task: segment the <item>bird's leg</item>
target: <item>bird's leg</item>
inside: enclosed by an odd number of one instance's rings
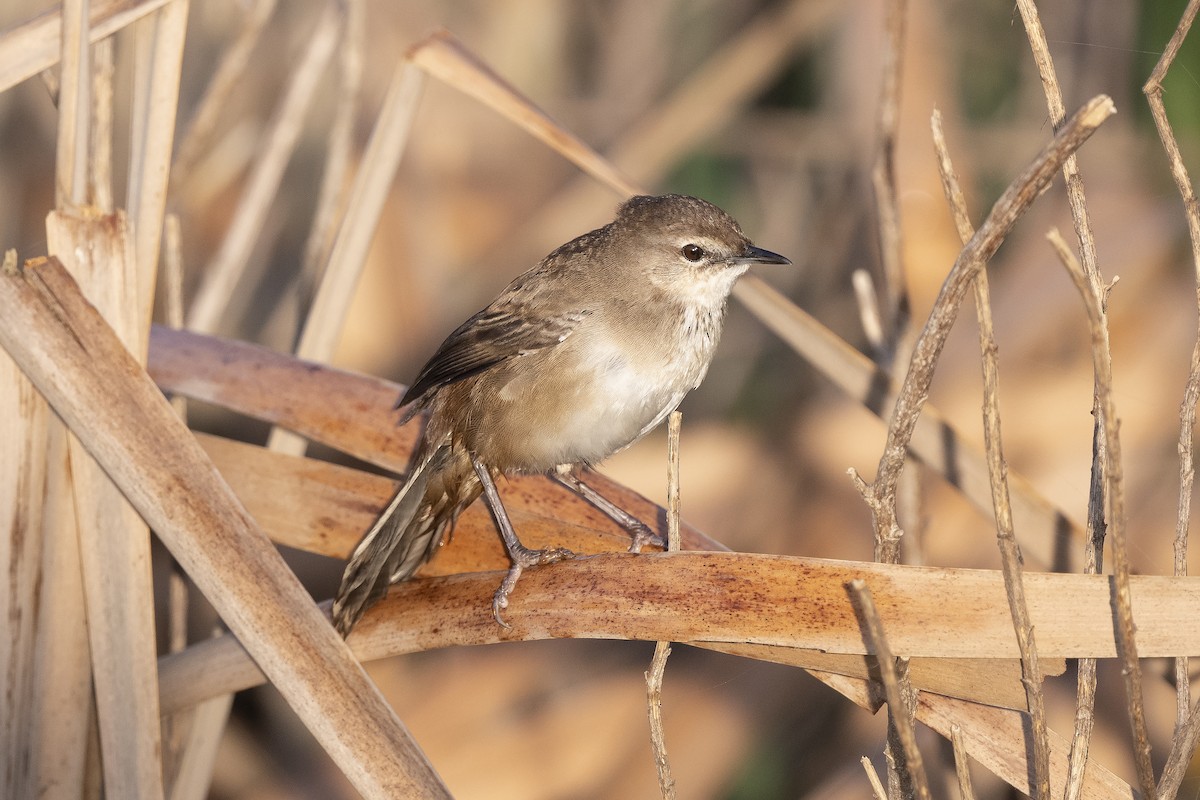
[[[662,536],[655,533],[644,523],[606,498],[576,475],[572,470],[556,470],[550,473],[553,479],[597,508],[626,530],[632,539],[628,552],[639,553],[643,545],[650,544],[665,548],[665,542]]]
[[[514,588],[524,568],[575,557],[573,552],[564,548],[529,549],[520,542],[500,498],[489,468],[472,455],[471,459],[473,467],[482,487],[484,500],[492,515],[512,564],[508,573],[493,597],[493,615],[497,623],[508,630],[511,626],[503,620],[501,613],[508,605],[508,598]]]

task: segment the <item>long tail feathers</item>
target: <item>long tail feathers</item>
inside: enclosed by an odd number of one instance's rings
[[[432,448],[428,456],[419,461],[374,524],[354,550],[347,565],[332,609],[334,625],[344,638],[366,610],[385,595],[390,584],[408,577],[427,560],[432,549],[429,540],[434,531],[420,515],[430,477],[444,466],[450,454],[449,443]]]

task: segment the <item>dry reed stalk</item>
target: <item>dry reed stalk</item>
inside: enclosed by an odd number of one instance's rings
[[[316,22],[307,46],[289,80],[288,85],[270,124],[259,157],[255,161],[229,227],[216,254],[205,270],[188,310],[187,328],[202,332],[212,332],[220,326],[223,313],[240,282],[244,280],[252,250],[263,229],[266,217],[281,183],[284,171],[294,152],[307,114],[339,39],[344,17],[338,5],[330,2]]]
[[[179,94],[180,76],[189,5],[187,0],[173,0],[151,15],[138,20],[135,29],[134,86],[131,119],[130,170],[127,176],[126,209],[136,238],[134,247],[138,274],[138,310],[142,337],[135,352],[144,352],[153,310],[160,247]]]
[[[51,423],[46,444],[48,471],[44,491],[41,529],[33,531],[42,539],[42,583],[38,601],[39,613],[36,649],[36,670],[31,701],[35,710],[27,734],[29,745],[30,792],[10,795],[14,797],[38,796],[56,800],[89,796],[86,792],[89,748],[94,751],[95,711],[87,626],[80,623],[80,615],[85,607],[75,506],[71,483],[71,466],[68,454],[68,431],[56,417]]]
[[[252,52],[276,7],[276,0],[256,0],[249,9],[234,41],[225,51],[213,72],[204,93],[190,119],[180,140],[171,168],[171,183],[176,186],[186,183],[202,154],[210,146],[221,110],[225,107],[234,89],[245,72]]]
[[[166,324],[174,328],[182,327],[184,319],[183,289],[184,275],[182,259],[180,221],[176,214],[167,214],[164,226],[163,274],[164,316]],[[179,567],[178,563],[172,560],[169,571],[167,609],[167,652],[178,652],[186,647],[188,635],[187,626],[188,597],[186,576]],[[187,399],[182,397],[171,397],[171,404],[182,422],[187,423]]]
[[[959,788],[960,800],[975,800],[975,796],[972,783],[969,766],[969,759],[963,739],[962,728],[956,724],[952,724],[950,737],[953,749],[956,775]]]
[[[1083,284],[1077,284],[1085,296],[1092,335],[1094,363],[1094,452],[1089,509],[1089,546],[1100,551],[1107,526],[1112,531],[1119,628],[1127,641],[1123,659],[1129,718],[1134,740],[1134,760],[1141,791],[1148,797],[1154,796],[1154,778],[1143,706],[1140,668],[1134,638],[1134,626],[1127,593],[1122,589],[1128,570],[1125,543],[1123,489],[1116,420],[1106,419],[1105,414],[1116,412],[1111,403],[1111,359],[1108,346],[1107,317],[1103,307],[1103,281],[1098,265],[1094,236],[1076,158],[1072,156],[1063,163],[1063,173],[1076,234],[1079,242]],[[1016,0],[1046,97],[1050,121],[1057,129],[1065,118],[1065,107],[1039,13],[1033,0]],[[1095,666],[1081,665],[1077,702],[1074,771],[1080,773],[1086,765],[1091,712],[1084,705],[1094,702]],[[1070,251],[1064,246],[1058,247],[1060,258],[1066,258]],[[1100,555],[1093,556],[1099,568]],[[1101,369],[1100,362],[1107,362],[1107,368]],[[1106,374],[1110,383],[1103,386]],[[1094,319],[1093,310],[1100,314]]]
[[[231,493],[159,392],[53,258],[0,276],[0,342],[178,558],[326,750],[364,797],[381,798],[420,792],[431,797],[448,795],[398,720],[276,552]],[[110,410],[102,416],[94,413],[96,407]]]
[[[296,349],[297,354],[302,357],[326,360],[331,357],[342,330],[353,294],[366,261],[372,237],[381,217],[388,192],[405,149],[423,85],[423,75],[406,58],[397,66],[348,197],[344,214]]]
[[[0,93],[58,64],[61,57],[63,20],[61,7],[47,11],[3,33],[0,37]],[[90,5],[89,40],[94,43],[110,36],[141,18],[158,10],[173,0],[100,0]]]
[[[888,431],[887,441],[872,485],[853,474],[856,485],[871,509],[878,541],[883,543],[883,555],[898,544],[901,535],[896,516],[896,492],[899,476],[903,470],[907,448],[926,399],[934,368],[957,314],[959,306],[975,275],[994,253],[1018,219],[1047,185],[1066,159],[1115,111],[1111,99],[1101,94],[1084,105],[1060,129],[1053,140],[999,198],[983,223],[960,254],[945,281],[925,326],[915,344],[910,368],[901,387]]]
[[[905,688],[871,592],[866,582],[858,578],[847,582],[846,587],[863,633],[863,639],[874,654],[880,669],[881,680],[889,710],[889,740],[885,756],[888,761],[889,797],[916,797],[922,800],[932,800],[921,754],[916,742],[913,715],[915,700],[910,687]]]
[[[62,7],[62,65],[58,98],[60,121],[56,142],[56,173],[55,190],[56,206],[61,209],[71,206],[78,207],[85,203],[88,181],[89,124],[91,120],[91,50],[88,31],[89,9],[88,0],[67,0]]]
[[[411,63],[506,117],[553,149],[570,151],[578,154],[574,162],[595,180],[626,195],[638,194],[636,186],[608,160],[598,154],[579,138],[556,123],[518,90],[493,71],[446,30],[438,30],[410,49],[407,57]]]
[[[368,252],[409,136],[424,82],[424,76],[406,57],[398,65],[348,196],[340,226],[333,235],[312,303],[297,342],[296,353],[302,357],[325,362],[332,358],[362,272],[366,265]],[[274,428],[269,443],[272,449],[298,455],[304,452],[306,442],[293,432]]]
[[[115,69],[114,41],[111,36],[93,45],[92,104],[91,115],[92,119],[88,163],[88,203],[101,214],[111,214],[114,210],[112,166],[113,140],[113,81]]]
[[[0,793],[7,797],[35,797],[38,782],[34,771],[40,759],[39,741],[29,734],[42,728],[34,687],[38,681],[37,647],[43,624],[39,614],[39,583],[42,579],[44,498],[48,480],[47,436],[50,412],[32,385],[7,356],[0,356],[0,440],[7,442],[7,457],[0,461],[0,537],[0,563],[7,565],[7,578],[0,593],[0,617],[7,620],[0,646],[0,674],[4,683],[0,691],[0,743],[4,744],[0,759]],[[16,254],[10,250],[4,258],[15,262]]]
[[[94,688],[103,755],[105,791],[113,797],[162,797],[163,791],[160,757],[159,719],[150,541],[146,524],[73,435],[69,439],[72,482],[79,528],[79,540]],[[107,319],[123,344],[136,352],[145,335],[139,330],[136,269],[132,237],[122,214],[94,216],[87,212],[54,211],[47,220],[48,247],[74,276],[98,312]]]
[[[980,764],[1021,792],[1031,793],[1030,777],[1032,773],[1027,743],[1030,732],[1027,713],[979,705],[923,692],[918,698],[917,719],[947,738],[951,737],[953,725],[960,726],[965,751]],[[1093,761],[1088,766],[1083,785],[1083,796],[1089,799],[1129,800],[1137,795],[1129,785],[1102,765]],[[1067,774],[1069,743],[1052,731],[1049,735],[1051,788],[1052,797],[1062,794]]]
[[[1197,275],[1196,304],[1200,309],[1200,210],[1195,192],[1165,108],[1163,82],[1187,36],[1200,8],[1200,0],[1190,0],[1162,55],[1143,88],[1173,178],[1180,194],[1187,222],[1192,252],[1193,268]],[[1197,404],[1200,399],[1200,322],[1197,331],[1180,411],[1180,430],[1177,448],[1180,460],[1177,520],[1173,549],[1175,575],[1187,575],[1187,556],[1192,497],[1195,474],[1193,432],[1195,428]],[[1177,657],[1175,661],[1176,715],[1176,733],[1171,752],[1159,781],[1161,796],[1170,797],[1177,793],[1184,771],[1176,767],[1190,761],[1192,747],[1184,748],[1180,733],[1186,722],[1200,712],[1200,704],[1192,711],[1189,664],[1187,657]]]
[[[203,800],[210,796],[210,789],[222,734],[229,716],[233,701],[233,695],[227,693],[205,701],[190,711],[188,728],[182,742],[177,768],[169,789],[168,800]]]
[[[998,543],[1010,612],[1021,655],[1023,678],[1033,731],[1034,771],[1034,798],[1049,798],[1049,752],[1041,671],[1033,629],[1029,619],[1024,589],[1022,559],[1014,531],[1006,462],[1003,451],[998,403],[998,349],[994,335],[987,271],[981,268],[974,279],[974,298],[979,330],[984,394],[983,410],[985,445],[988,456]],[[939,170],[944,191],[962,243],[966,245],[974,234],[964,196],[949,154],[941,122],[940,111],[934,110],[931,121],[932,136],[939,163]]]
[[[871,174],[886,309],[875,308],[861,315],[879,317],[883,333],[876,359],[888,367],[903,372],[911,356],[910,306],[903,260],[903,244],[895,166],[895,155],[900,113],[901,68],[904,54],[906,11],[906,0],[890,0],[885,13],[885,39],[882,62],[882,76],[876,123],[878,144]],[[912,796],[915,788],[920,796],[929,797],[928,784],[916,745],[910,717],[903,717],[891,697],[910,699],[913,691],[907,680],[907,669],[896,671],[894,663],[881,664],[881,676],[889,693],[888,722],[884,752],[887,771],[889,796],[896,799]],[[918,469],[911,469],[902,476],[898,492],[898,508],[909,534],[911,563],[921,563],[919,543],[923,514],[921,508],[921,478]],[[875,528],[875,560],[897,563],[900,558],[899,544],[890,545]],[[863,587],[855,590],[864,612],[874,614],[869,591]]]
[[[1135,765],[1143,793],[1146,797],[1155,797],[1155,786],[1142,693],[1139,651],[1133,618],[1127,543],[1125,537],[1124,489],[1118,424],[1112,392],[1112,364],[1105,310],[1107,290],[1089,282],[1085,272],[1057,231],[1052,231],[1049,239],[1084,300],[1091,337],[1097,391],[1096,406],[1101,409],[1108,459],[1105,471],[1108,481],[1109,529],[1112,535],[1114,596],[1108,605],[1115,605],[1116,633],[1127,697],[1127,709],[1134,740]]]

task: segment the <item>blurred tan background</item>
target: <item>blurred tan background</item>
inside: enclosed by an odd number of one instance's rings
[[[878,275],[879,252],[871,181],[885,16],[884,2],[681,0],[364,2],[363,88],[354,130],[360,153],[400,54],[441,25],[558,120],[654,190],[699,194],[730,210],[757,244],[790,256],[796,267],[759,273],[849,341],[866,348],[849,279],[860,267]],[[1196,286],[1181,206],[1140,91],[1184,4],[1072,1],[1040,8],[1070,111],[1099,91],[1112,95],[1120,112],[1080,152],[1102,271],[1117,283],[1109,307],[1127,486],[1132,561],[1141,573],[1169,573],[1178,490],[1178,410],[1196,323]],[[553,152],[454,89],[430,80],[334,363],[405,382],[449,331],[554,246],[609,219],[620,198],[593,184]],[[374,675],[458,798],[636,798],[657,796],[645,716],[643,678],[651,648],[638,642],[547,642],[412,656],[373,666]],[[862,560],[872,558],[870,517],[845,473],[849,466],[873,476],[886,426],[802,362],[734,303],[721,347],[705,384],[683,403],[682,484],[684,518],[734,549]],[[906,273],[918,327],[960,247],[938,183],[928,118],[939,107],[975,222],[1052,133],[1024,32],[1012,3],[910,0],[897,161]],[[882,723],[795,670],[678,647],[666,673],[666,739],[682,798],[861,798],[869,795],[857,758],[869,755],[882,772]],[[1081,301],[1044,239],[1052,225],[1074,240],[1060,181],[1035,205],[989,266],[999,347],[1005,447],[1010,465],[1079,521],[1085,517],[1091,446],[1091,363]],[[181,218],[189,293],[220,244],[282,89],[322,6],[309,2],[280,4],[219,122],[217,139],[170,202]],[[289,351],[308,294],[299,272],[338,91],[331,69],[255,251],[255,266],[226,310],[219,332]],[[334,798],[354,794],[275,693],[259,689],[239,697],[211,790],[214,798]],[[55,108],[43,82],[32,80],[0,95],[0,244],[29,258],[45,251],[44,216],[52,208]],[[999,563],[990,522],[932,476],[925,483],[924,528],[905,560],[993,569]],[[183,76],[181,129],[247,14],[247,2],[193,0]],[[972,440],[981,443],[979,358],[973,314],[965,309],[934,380],[932,401]],[[1167,82],[1166,102],[1190,168],[1200,170],[1200,43],[1192,40]],[[1120,677],[1112,665],[1102,665],[1094,754],[1124,778],[1132,777]],[[660,502],[665,496],[665,438],[657,433],[604,464],[603,471]],[[1158,760],[1165,756],[1173,710],[1165,663],[1147,663],[1147,700]],[[681,144],[669,128],[647,138],[662,110],[683,91],[694,91],[694,114],[712,119],[705,135]],[[341,564],[298,556],[294,563],[319,598],[332,594]],[[1050,682],[1051,727],[1068,732],[1075,685],[1071,671]],[[760,44],[708,85],[696,82],[712,59],[749,40]],[[200,411],[198,425],[260,441],[264,427]],[[947,746],[931,734],[921,739],[937,780],[949,785]],[[0,7],[0,26],[8,28],[49,4],[16,1]],[[979,797],[1011,796],[978,768]],[[717,78],[743,83],[735,98],[720,92]],[[639,156],[620,161],[631,139],[644,143]],[[118,134],[117,175],[128,155]]]

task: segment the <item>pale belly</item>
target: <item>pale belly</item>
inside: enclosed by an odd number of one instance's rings
[[[563,363],[580,364],[580,359],[549,358],[535,370],[515,369],[492,381],[481,381],[478,389],[489,395],[481,405],[489,410],[482,414],[473,437],[475,451],[486,462],[508,471],[545,472],[563,464],[596,463],[640,438],[661,423],[699,381],[708,363],[691,352],[676,358],[631,357],[612,348],[594,349],[583,362],[594,366],[586,370],[565,368]]]

